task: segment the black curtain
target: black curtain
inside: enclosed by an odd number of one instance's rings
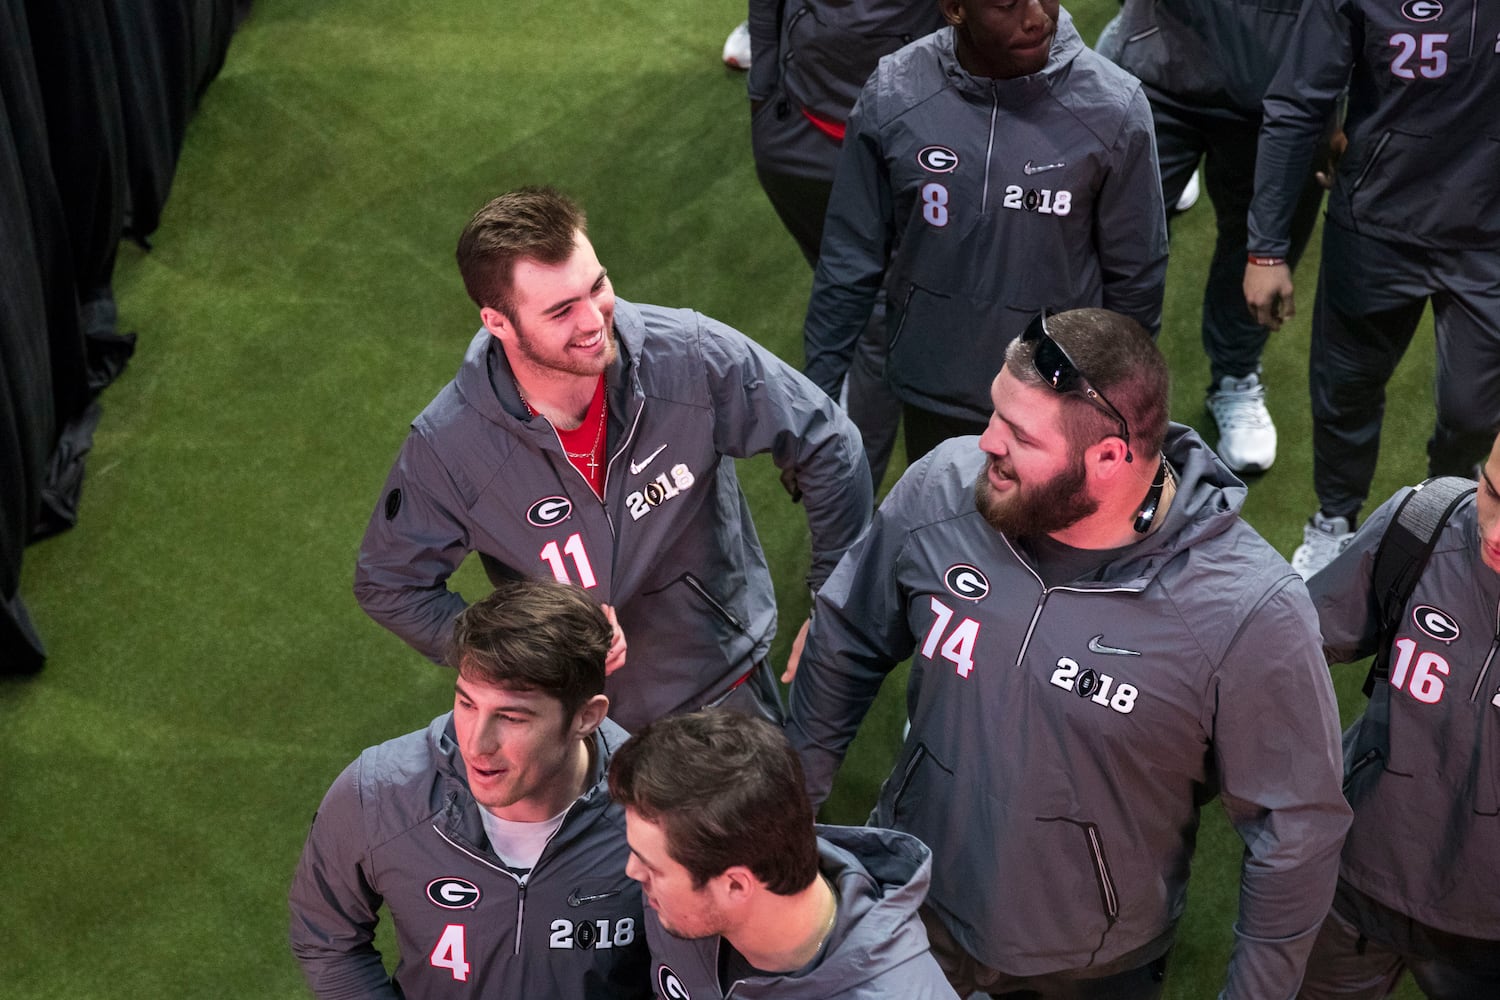
[[[148,246],[165,204],[188,121],[203,92],[222,66],[233,28],[249,9],[248,0],[0,0],[0,476],[0,672],[32,672],[43,666],[45,650],[18,591],[25,544],[75,524],[86,456],[101,412],[97,396],[123,369],[136,337],[116,331],[111,281],[118,242],[124,234]]]

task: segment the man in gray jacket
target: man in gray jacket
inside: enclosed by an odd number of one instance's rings
[[[1300,995],[1308,1000],[1386,997],[1408,968],[1427,997],[1444,1000],[1500,996],[1500,895],[1494,878],[1500,849],[1500,686],[1496,613],[1500,600],[1500,440],[1495,439],[1475,494],[1451,514],[1390,638],[1386,674],[1372,689],[1367,709],[1345,734],[1346,792],[1355,814],[1343,851],[1338,892],[1315,945]],[[1376,554],[1397,509],[1411,491],[1403,490],[1376,510],[1341,554],[1308,581],[1330,662],[1353,662],[1377,652],[1379,625],[1373,576]]]
[[[943,22],[936,0],[750,0],[748,21],[753,51],[761,54],[748,73],[753,148],[758,180],[785,227],[796,241],[811,268],[816,265],[836,168],[851,109],[880,58],[939,28]],[[890,395],[883,376],[884,352],[872,337],[883,330],[884,309],[876,306],[849,370],[843,399],[849,415],[861,432],[873,482],[879,488],[899,429],[900,403]]]
[[[1500,424],[1500,123],[1500,4],[1478,0],[1306,0],[1288,51],[1266,97],[1244,278],[1246,300],[1259,321],[1275,329],[1294,311],[1289,232],[1295,202],[1329,113],[1347,87],[1348,103],[1344,128],[1348,142],[1330,192],[1311,336],[1309,382],[1313,420],[1313,480],[1320,508],[1309,519],[1291,564],[1308,578],[1348,544],[1373,480],[1388,383],[1431,300],[1437,348],[1436,423],[1427,447],[1429,475],[1471,475]]]
[[[1225,3],[1220,0],[1123,0],[1121,13],[1104,28],[1096,50],[1140,79],[1151,105],[1165,202],[1174,206],[1202,160],[1205,184],[1215,212],[1217,236],[1202,302],[1202,343],[1211,365],[1207,406],[1219,427],[1218,455],[1235,472],[1264,472],[1274,461],[1278,442],[1260,378],[1262,353],[1270,332],[1246,310],[1242,288],[1248,209],[1253,190],[1255,151],[1260,128],[1262,99],[1288,44],[1302,0],[1261,0],[1255,3]],[[1312,232],[1323,189],[1309,170],[1296,208],[1286,260],[1294,268]]]
[[[1137,80],[1086,48],[1057,0],[1025,0],[1006,6],[972,0],[938,0],[949,26],[883,59],[861,93],[850,119],[829,208],[804,329],[806,374],[830,395],[837,395],[880,289],[887,295],[885,376],[902,405],[908,458],[913,460],[950,435],[980,431],[988,413],[988,382],[1009,343],[1041,307],[1106,306],[1132,317],[1154,332],[1159,325],[1167,258],[1166,226],[1149,106]]]
[[[466,602],[445,583],[469,552],[479,551],[493,580],[546,575],[587,588],[617,617],[622,641],[611,656],[607,689],[614,719],[631,731],[669,712],[731,702],[780,719],[779,695],[765,662],[776,626],[776,595],[732,459],[770,452],[789,490],[806,508],[813,554],[807,583],[816,589],[870,518],[871,488],[856,430],[836,406],[792,368],[736,331],[699,314],[618,301],[588,238],[582,210],[552,189],[524,189],[496,198],[475,214],[459,240],[458,265],[483,322],[456,377],[414,421],[364,535],[355,576],[355,593],[365,611],[429,658],[442,663],[447,630]]]
[[[1037,318],[1011,346],[991,390],[993,414],[983,437],[950,440],[908,471],[822,590],[793,689],[788,735],[802,755],[813,800],[820,801],[882,679],[908,655],[910,733],[874,812],[873,823],[915,834],[934,850],[933,886],[924,914],[935,953],[959,993],[1155,998],[1184,900],[1200,807],[1216,793],[1246,846],[1235,940],[1224,993],[1229,1000],[1290,1000],[1333,891],[1339,846],[1350,817],[1339,788],[1338,715],[1305,585],[1238,514],[1247,491],[1189,428],[1169,423],[1167,364],[1143,327],[1113,312],[1086,309]]]
[[[627,871],[640,882],[648,905],[646,924],[657,996],[670,1000],[773,997],[782,1000],[956,1000],[930,950],[917,910],[927,889],[930,852],[913,837],[887,830],[815,827],[798,759],[780,730],[761,720],[732,712],[702,712],[661,720],[648,726],[615,756],[609,778],[612,796],[624,805],[631,856]]]
[[[628,849],[622,812],[608,797],[605,773],[627,734],[605,718],[604,663],[614,632],[600,608],[578,588],[550,581],[509,581],[459,615],[451,644],[458,671],[453,709],[423,729],[367,750],[336,779],[317,812],[291,887],[291,944],[309,984],[319,999],[478,996],[582,998],[649,998],[640,892],[625,872]],[[390,912],[400,956],[393,978],[387,975],[373,941],[382,903]]]

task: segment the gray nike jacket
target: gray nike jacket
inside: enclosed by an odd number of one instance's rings
[[[1095,47],[1098,53],[1130,72],[1150,88],[1198,107],[1233,109],[1259,116],[1263,97],[1291,41],[1297,14],[1305,0],[1257,0],[1253,3],[1216,0],[1123,0],[1121,12],[1105,26]]]
[[[787,96],[825,120],[843,122],[879,58],[936,29],[943,23],[935,0],[749,0],[748,23],[751,35],[753,59],[746,85],[751,101],[766,100],[776,92],[778,83]]]
[[[364,535],[355,576],[355,594],[366,613],[436,662],[443,662],[453,619],[467,603],[445,583],[469,552],[481,552],[492,575],[519,577],[548,574],[587,588],[602,603],[613,605],[628,643],[627,663],[606,680],[612,719],[633,730],[663,715],[719,701],[767,655],[777,620],[772,581],[732,459],[769,452],[806,511],[813,549],[808,585],[818,587],[871,516],[871,487],[858,432],[843,413],[792,368],[736,331],[699,313],[617,301],[615,319],[621,357],[607,373],[609,422],[603,503],[568,460],[550,423],[530,416],[516,392],[503,351],[487,331],[476,335],[458,375],[414,421]]]
[[[1330,113],[1346,85],[1349,92],[1344,130],[1348,139],[1328,201],[1328,219],[1346,229],[1386,241],[1442,249],[1500,249],[1500,5],[1490,0],[1306,0],[1288,51],[1266,97],[1249,223],[1251,253],[1285,256],[1294,208]]]
[[[1394,635],[1388,682],[1377,685],[1363,714],[1345,733],[1346,792],[1355,814],[1343,851],[1341,878],[1363,893],[1429,927],[1466,937],[1500,941],[1500,898],[1493,875],[1500,852],[1500,614],[1500,576],[1480,560],[1475,502],[1470,498],[1447,522]],[[1372,581],[1375,553],[1400,501],[1409,491],[1403,490],[1373,513],[1343,553],[1309,581],[1330,663],[1352,662],[1374,653],[1378,624]]]
[[[912,833],[932,847],[935,863],[929,902],[957,941],[980,962],[1014,976],[1114,971],[1122,960],[1139,966],[1167,952],[1183,907],[1201,805],[1217,794],[1246,847],[1227,998],[1291,1000],[1332,895],[1349,811],[1340,790],[1337,710],[1307,589],[1285,561],[1238,515],[1247,491],[1192,430],[1173,424],[1164,449],[1181,482],[1163,525],[1087,579],[1047,588],[1027,558],[975,510],[974,489],[987,461],[973,437],[952,439],[907,471],[823,589],[792,691],[788,735],[803,757],[813,801],[825,798],[836,768],[883,678],[910,655],[909,736],[871,822]]]
[[[1154,333],[1159,327],[1167,258],[1166,226],[1150,108],[1137,80],[1085,47],[1066,11],[1061,11],[1047,66],[1037,74],[1005,81],[973,77],[956,60],[952,27],[942,29],[882,59],[851,114],[825,222],[824,235],[804,327],[805,371],[819,387],[836,398],[882,283],[887,293],[888,381],[899,399],[925,410],[980,421],[990,414],[989,382],[1001,366],[1005,347],[1044,306],[1060,309],[1101,305],[1136,319]]]
[[[652,973],[658,996],[670,1000],[758,1000],[955,1000],[956,996],[929,950],[928,938],[916,911],[927,893],[932,853],[917,839],[887,829],[819,826],[819,869],[834,886],[838,896],[837,919],[822,952],[809,967],[793,973],[750,977],[735,981],[727,991],[721,988],[718,967],[723,942],[719,936],[688,940],[663,931],[654,911],[647,910],[646,925],[652,960]]]
[[[402,997],[412,1000],[460,995],[583,999],[651,997],[639,885],[624,874],[628,854],[623,809],[609,800],[606,777],[609,760],[627,736],[607,720],[593,738],[593,784],[573,805],[524,880],[505,867],[488,844],[477,805],[469,789],[448,712],[424,729],[366,750],[333,783],[316,814],[290,889],[290,943],[311,989],[322,1000]],[[389,909],[400,954],[394,977],[388,977],[373,943],[381,903]]]

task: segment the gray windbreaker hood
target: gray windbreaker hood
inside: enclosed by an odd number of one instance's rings
[[[987,102],[996,96],[1003,108],[1017,108],[1041,97],[1060,81],[1070,65],[1086,47],[1070,15],[1065,9],[1059,8],[1059,15],[1047,62],[1041,71],[1034,74],[1008,79],[994,79],[972,75],[960,64],[956,51],[953,26],[945,26],[932,35],[942,69],[957,90]]]
[[[667,996],[712,997],[730,996],[742,1000],[776,997],[780,1000],[911,1000],[915,998],[951,998],[953,994],[929,950],[927,937],[916,911],[927,895],[931,869],[931,851],[916,838],[888,829],[818,826],[819,870],[835,885],[839,898],[838,917],[820,958],[809,968],[794,974],[759,976],[736,981],[725,994],[718,986],[719,937],[687,940],[664,933],[652,912],[647,915],[653,958],[653,977],[658,984],[673,976],[681,993],[663,992]]]

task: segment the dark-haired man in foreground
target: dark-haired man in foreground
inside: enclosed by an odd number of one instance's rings
[[[645,728],[617,754],[610,771],[611,795],[624,805],[631,856],[627,872],[641,883],[649,908],[646,923],[657,995],[668,1000],[775,997],[787,1000],[953,1000],[954,995],[928,949],[927,938],[916,912],[927,888],[930,854],[915,838],[884,829],[815,827],[798,758],[780,731],[764,721],[726,710],[666,718]]]
[[[600,608],[580,589],[549,581],[509,582],[462,612],[455,625],[451,656],[458,669],[453,710],[423,729],[367,750],[334,781],[314,819],[290,892],[292,949],[318,998],[450,998],[458,989],[471,996],[547,997],[568,1000],[650,997],[639,888],[625,874],[627,846],[621,809],[609,801],[604,775],[626,734],[605,718],[604,665],[613,630]],[[382,902],[390,911],[401,956],[393,977],[387,975],[373,940]]]

